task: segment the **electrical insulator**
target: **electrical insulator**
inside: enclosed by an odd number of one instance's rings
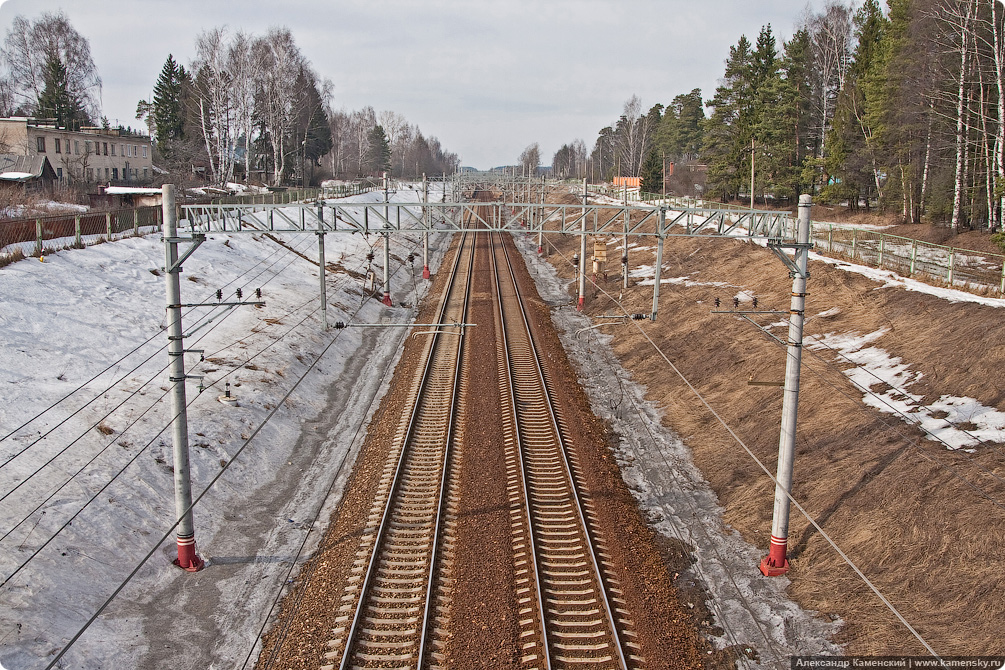
[[[260,300],[262,297],[262,289],[260,288],[256,288],[255,294],[256,292],[256,298]]]
[[[648,318],[646,314],[638,313],[633,313],[631,316],[632,320],[644,320]]]
[[[572,262],[575,266],[579,264],[579,254],[577,253],[578,254],[574,254],[572,258]]]
[[[714,300],[714,306],[717,308],[719,308],[721,304],[721,301],[719,297],[716,297]]]
[[[243,293],[241,288],[237,288],[239,289],[236,289],[236,296],[238,300],[242,300]]]
[[[366,255],[366,258],[368,262],[372,262],[374,259],[374,254],[375,253],[371,252]]]
[[[407,259],[410,264],[414,263],[415,257],[414,253],[410,253],[407,258]]]
[[[623,255],[621,259],[622,265],[628,265],[629,260],[627,255]]]
[[[337,330],[345,329],[348,325],[344,322],[338,321],[333,324],[333,328]]]
[[[757,297],[753,297],[752,302],[753,308],[756,309],[758,305],[758,299]]]
[[[738,308],[739,304],[739,299],[738,297],[734,297],[733,300],[733,305],[734,309]]]
[[[223,293],[222,289],[217,289],[216,294],[216,295],[218,302],[222,301]]]

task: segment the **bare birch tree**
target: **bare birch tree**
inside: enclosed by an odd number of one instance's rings
[[[232,179],[234,163],[234,106],[231,97],[232,78],[228,66],[228,50],[225,28],[214,28],[199,35],[196,40],[197,56],[192,68],[195,74],[195,91],[199,114],[200,127],[209,159],[214,182],[222,184]]]
[[[36,21],[31,21],[20,15],[15,17],[7,34],[0,53],[8,73],[8,90],[11,106],[30,114],[36,113],[37,102],[45,86],[43,74],[47,58],[52,54],[57,55],[67,71],[67,91],[78,100],[87,114],[93,119],[100,117],[100,97],[102,84],[90,52],[89,42],[75,30],[64,13],[60,11],[56,13],[43,13]]]

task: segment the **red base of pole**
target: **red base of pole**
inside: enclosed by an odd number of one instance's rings
[[[585,301],[585,297],[581,295],[578,299],[577,309],[578,311],[582,311]]]
[[[425,279],[429,279],[431,276],[428,266],[424,266],[422,276]]]
[[[189,572],[197,572],[204,568],[205,564],[203,560],[197,555],[196,550],[194,537],[177,539],[178,553],[178,558],[173,561],[173,564]]]
[[[777,538],[772,535],[770,541],[769,555],[762,560],[759,567],[761,572],[766,576],[779,576],[788,572],[791,567],[786,557],[787,538]]]
[[[389,293],[385,293],[382,299],[383,304],[387,306],[392,306],[393,304]]]
[[[542,254],[543,251],[543,247],[538,245],[537,252],[539,255]]]

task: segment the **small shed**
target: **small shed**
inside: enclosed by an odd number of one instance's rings
[[[158,188],[108,186],[99,188],[99,194],[89,194],[91,208],[101,209],[106,208],[115,209],[135,207],[161,206],[162,189]]]
[[[6,188],[16,187],[26,190],[43,190],[51,188],[56,179],[56,173],[46,156],[34,155],[0,154],[0,185]]]

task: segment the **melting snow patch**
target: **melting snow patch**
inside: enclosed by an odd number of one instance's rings
[[[841,358],[856,365],[844,371],[854,385],[864,392],[863,403],[885,413],[896,414],[907,422],[919,425],[928,435],[928,439],[942,442],[949,450],[975,446],[984,441],[1005,442],[1005,412],[984,406],[972,398],[943,396],[937,401],[927,405],[921,404],[924,396],[907,392],[908,387],[922,378],[922,373],[913,370],[898,357],[894,357],[878,347],[866,346],[883,335],[888,329],[881,329],[866,335],[828,334],[806,344],[809,348],[819,351],[827,349],[837,352]]]

